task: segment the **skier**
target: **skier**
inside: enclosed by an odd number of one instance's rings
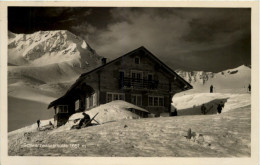
[[[248,91],[251,92],[251,85],[249,83],[248,87]]]
[[[213,85],[211,85],[210,88],[210,93],[213,93]]]
[[[205,115],[206,113],[206,108],[204,104],[202,104],[201,109],[201,113]]]
[[[85,124],[90,121],[90,116],[87,114],[83,112],[82,115],[84,116],[80,121],[78,127],[79,130],[83,125],[84,124]]]
[[[220,114],[222,110],[222,107],[219,103],[217,108],[218,114]]]
[[[40,120],[37,120],[38,130],[40,126],[41,121],[40,123]]]

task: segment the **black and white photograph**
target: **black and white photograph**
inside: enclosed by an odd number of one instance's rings
[[[7,48],[7,124],[7,151],[8,157],[76,157],[114,157],[118,158],[125,157],[141,158],[146,157],[188,158],[252,158],[252,108],[251,94],[258,91],[258,85],[252,82],[253,75],[252,68],[252,7],[206,7],[142,6],[138,7],[124,6],[19,6],[12,5],[7,7],[7,43],[4,43]]]

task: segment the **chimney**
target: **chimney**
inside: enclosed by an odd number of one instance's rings
[[[106,63],[107,58],[102,58],[102,65],[105,65]]]

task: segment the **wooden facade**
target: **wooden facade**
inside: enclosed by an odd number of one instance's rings
[[[124,100],[130,103],[134,104],[147,110],[151,113],[158,115],[164,112],[169,112],[171,107],[171,102],[173,95],[179,92],[190,89],[193,87],[178,75],[144,47],[141,47],[124,55],[108,63],[103,60],[103,65],[89,72],[82,74],[63,97],[62,97],[60,102],[56,100],[49,105],[49,108],[53,106],[58,106],[68,105],[69,109],[68,114],[72,114],[77,111],[81,111],[115,100]],[[89,88],[88,89],[82,90],[84,86]]]

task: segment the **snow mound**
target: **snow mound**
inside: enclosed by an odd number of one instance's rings
[[[220,93],[195,93],[193,94],[188,94],[182,95],[180,94],[173,97],[172,102],[173,100],[172,106],[176,107],[178,110],[178,115],[200,115],[202,114],[200,109],[202,104],[204,104],[209,112],[206,114],[216,114],[217,112],[217,107],[220,102],[224,102],[224,107],[221,112],[226,112],[235,109],[246,106],[251,105],[251,96],[249,93],[245,94],[240,94]]]
[[[137,115],[127,110],[127,109],[132,108],[138,109],[141,111],[143,111],[148,112],[148,111],[144,109],[130,103],[121,100],[117,100],[99,106],[92,109],[88,111],[85,111],[86,115],[87,113],[91,118],[98,113],[98,114],[95,118],[95,120],[99,122],[101,124],[109,122],[111,122],[126,119],[137,119],[141,117]],[[79,123],[74,123],[75,118],[76,119],[83,118],[82,112],[74,114],[69,118],[69,120],[65,125],[58,128],[55,132],[58,131],[70,130],[70,128],[74,125]],[[94,120],[93,123],[95,123]]]
[[[138,119],[141,117],[137,115],[136,114],[129,111],[126,109],[132,108],[139,109],[137,110],[148,112],[148,111],[144,109],[130,103],[124,101],[118,100],[117,101],[113,101],[106,104],[101,105],[91,109],[92,110],[85,111],[85,113],[89,115],[91,118],[98,113],[98,114],[95,118],[96,122],[97,121],[101,124],[117,121],[125,119]],[[76,113],[71,116],[66,124],[50,132],[51,133],[59,132],[63,131],[68,130],[74,125],[79,123],[80,122],[74,123],[75,118],[76,119],[83,118],[82,112],[78,113]],[[36,123],[10,132],[9,131],[8,135],[12,135],[17,134],[29,132],[34,132],[38,131],[37,129],[37,125]],[[41,126],[48,125],[50,120],[53,124],[54,122],[54,118],[46,120],[41,120]],[[95,123],[95,121],[91,122]]]

